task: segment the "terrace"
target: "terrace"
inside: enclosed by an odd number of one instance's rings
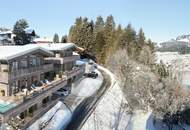
[[[11,111],[17,107],[22,106],[22,104],[29,104],[31,105],[39,101],[39,100],[37,101],[36,99],[41,99],[46,96],[51,94],[61,88],[67,84],[67,79],[68,79],[82,72],[81,71],[79,68],[74,68],[73,70],[64,73],[61,78],[57,77],[52,81],[50,81],[47,83],[42,84],[41,86],[37,86],[35,87],[30,91],[27,90],[22,92],[22,91],[17,93],[13,96],[5,97],[1,97],[0,104],[0,112],[1,114],[6,113],[12,113],[9,111]],[[20,110],[24,110],[24,108],[20,108]],[[27,107],[29,106],[25,105],[23,106],[27,106]],[[34,103],[31,103],[32,102]]]
[[[38,86],[34,88],[30,91],[26,90],[28,91],[19,92],[14,95],[15,96],[11,96],[1,97],[0,102],[0,113],[3,113],[18,105],[23,103],[40,95],[50,90],[52,91],[56,91],[56,87],[55,86],[60,83],[64,81],[66,81],[66,77],[62,78],[58,78],[52,81],[47,84],[44,83],[42,86]]]
[[[53,64],[44,64],[46,65],[37,66],[24,69],[20,69],[11,71],[10,75],[10,79],[13,80],[17,78],[27,76],[28,75],[32,75],[33,72],[35,75],[36,72],[43,73],[48,72],[53,70]]]

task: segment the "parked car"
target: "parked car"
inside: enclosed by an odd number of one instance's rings
[[[97,73],[93,71],[89,73],[85,73],[84,76],[91,78],[95,78],[94,79],[98,77],[98,73]]]
[[[65,89],[62,88],[53,93],[60,96],[64,96],[64,97],[69,95],[69,91]]]

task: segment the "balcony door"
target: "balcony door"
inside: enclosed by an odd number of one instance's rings
[[[18,70],[19,66],[18,68],[18,62],[17,61],[13,61],[12,64],[12,70],[15,71],[13,70]]]

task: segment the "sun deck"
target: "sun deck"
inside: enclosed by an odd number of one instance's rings
[[[13,96],[5,97],[0,97],[0,113],[4,113],[12,108],[13,108],[20,104],[29,99],[31,99],[36,96],[44,92],[49,90],[53,87],[54,87],[55,84],[57,84],[62,81],[66,80],[66,77],[62,77],[64,78],[58,78],[52,81],[47,84],[43,84],[42,86],[35,87],[35,88],[28,92],[19,92]]]

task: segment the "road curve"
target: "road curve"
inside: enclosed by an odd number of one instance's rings
[[[109,75],[105,72],[103,70],[99,70],[102,74],[104,78],[103,81],[102,85],[101,86],[96,93],[95,93],[91,96],[84,99],[73,113],[72,118],[70,122],[67,126],[67,127],[62,130],[80,130],[86,121],[90,116],[98,104],[105,93],[110,87],[111,85],[111,79]]]

